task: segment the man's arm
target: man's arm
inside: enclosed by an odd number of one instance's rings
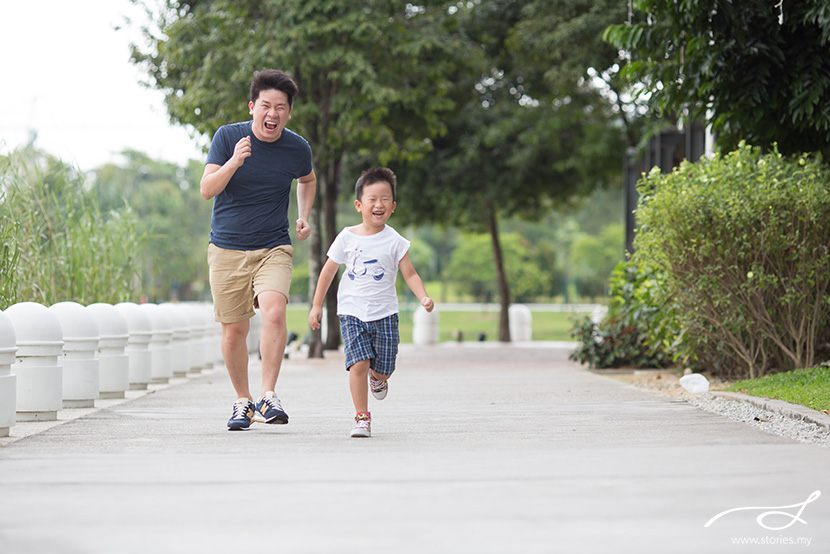
[[[302,241],[308,238],[312,232],[308,222],[316,193],[316,176],[313,169],[309,174],[298,179],[297,193],[299,217],[296,223],[296,231],[298,240]]]
[[[234,152],[231,158],[221,166],[217,164],[207,164],[200,182],[200,191],[203,197],[208,200],[219,194],[223,191],[238,168],[242,166],[246,158],[250,157],[251,153],[251,138],[246,136],[239,140],[234,148]]]

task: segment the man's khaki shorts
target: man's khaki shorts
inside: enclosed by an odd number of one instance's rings
[[[253,317],[255,307],[258,308],[257,296],[263,291],[272,291],[281,292],[288,300],[293,263],[293,246],[283,245],[274,248],[248,251],[223,249],[210,242],[208,250],[209,279],[214,302],[214,313],[216,321],[224,323],[235,323]]]

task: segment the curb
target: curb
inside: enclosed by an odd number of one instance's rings
[[[775,399],[755,397],[739,393],[719,391],[709,391],[713,396],[736,401],[747,402],[761,409],[776,413],[804,422],[811,423],[824,428],[828,432],[830,432],[830,416],[824,414],[818,411],[802,406]]]

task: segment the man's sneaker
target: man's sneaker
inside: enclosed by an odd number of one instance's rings
[[[289,419],[282,407],[279,399],[273,391],[269,391],[256,403],[256,410],[260,415],[264,423],[271,424],[287,424]]]
[[[370,372],[370,386],[372,394],[376,399],[381,400],[385,398],[388,392],[388,380],[382,380],[376,379]]]
[[[240,398],[234,403],[232,416],[228,422],[228,429],[232,431],[235,430],[246,430],[250,427],[255,410],[254,404],[250,399],[244,398]]]
[[[351,437],[356,438],[366,438],[371,437],[371,417],[369,413],[360,413],[355,417],[356,425],[351,433]]]

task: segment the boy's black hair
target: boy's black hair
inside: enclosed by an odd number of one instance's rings
[[[391,169],[384,167],[379,167],[363,171],[356,183],[355,190],[356,200],[362,201],[363,190],[365,186],[381,182],[385,182],[391,185],[392,193],[392,200],[395,201],[396,191],[396,177],[394,173]]]
[[[261,91],[273,89],[281,91],[287,95],[289,103],[289,108],[293,107],[294,97],[298,94],[299,90],[296,84],[290,76],[283,71],[272,69],[267,69],[256,72],[250,88],[250,99],[253,104],[258,98]]]

